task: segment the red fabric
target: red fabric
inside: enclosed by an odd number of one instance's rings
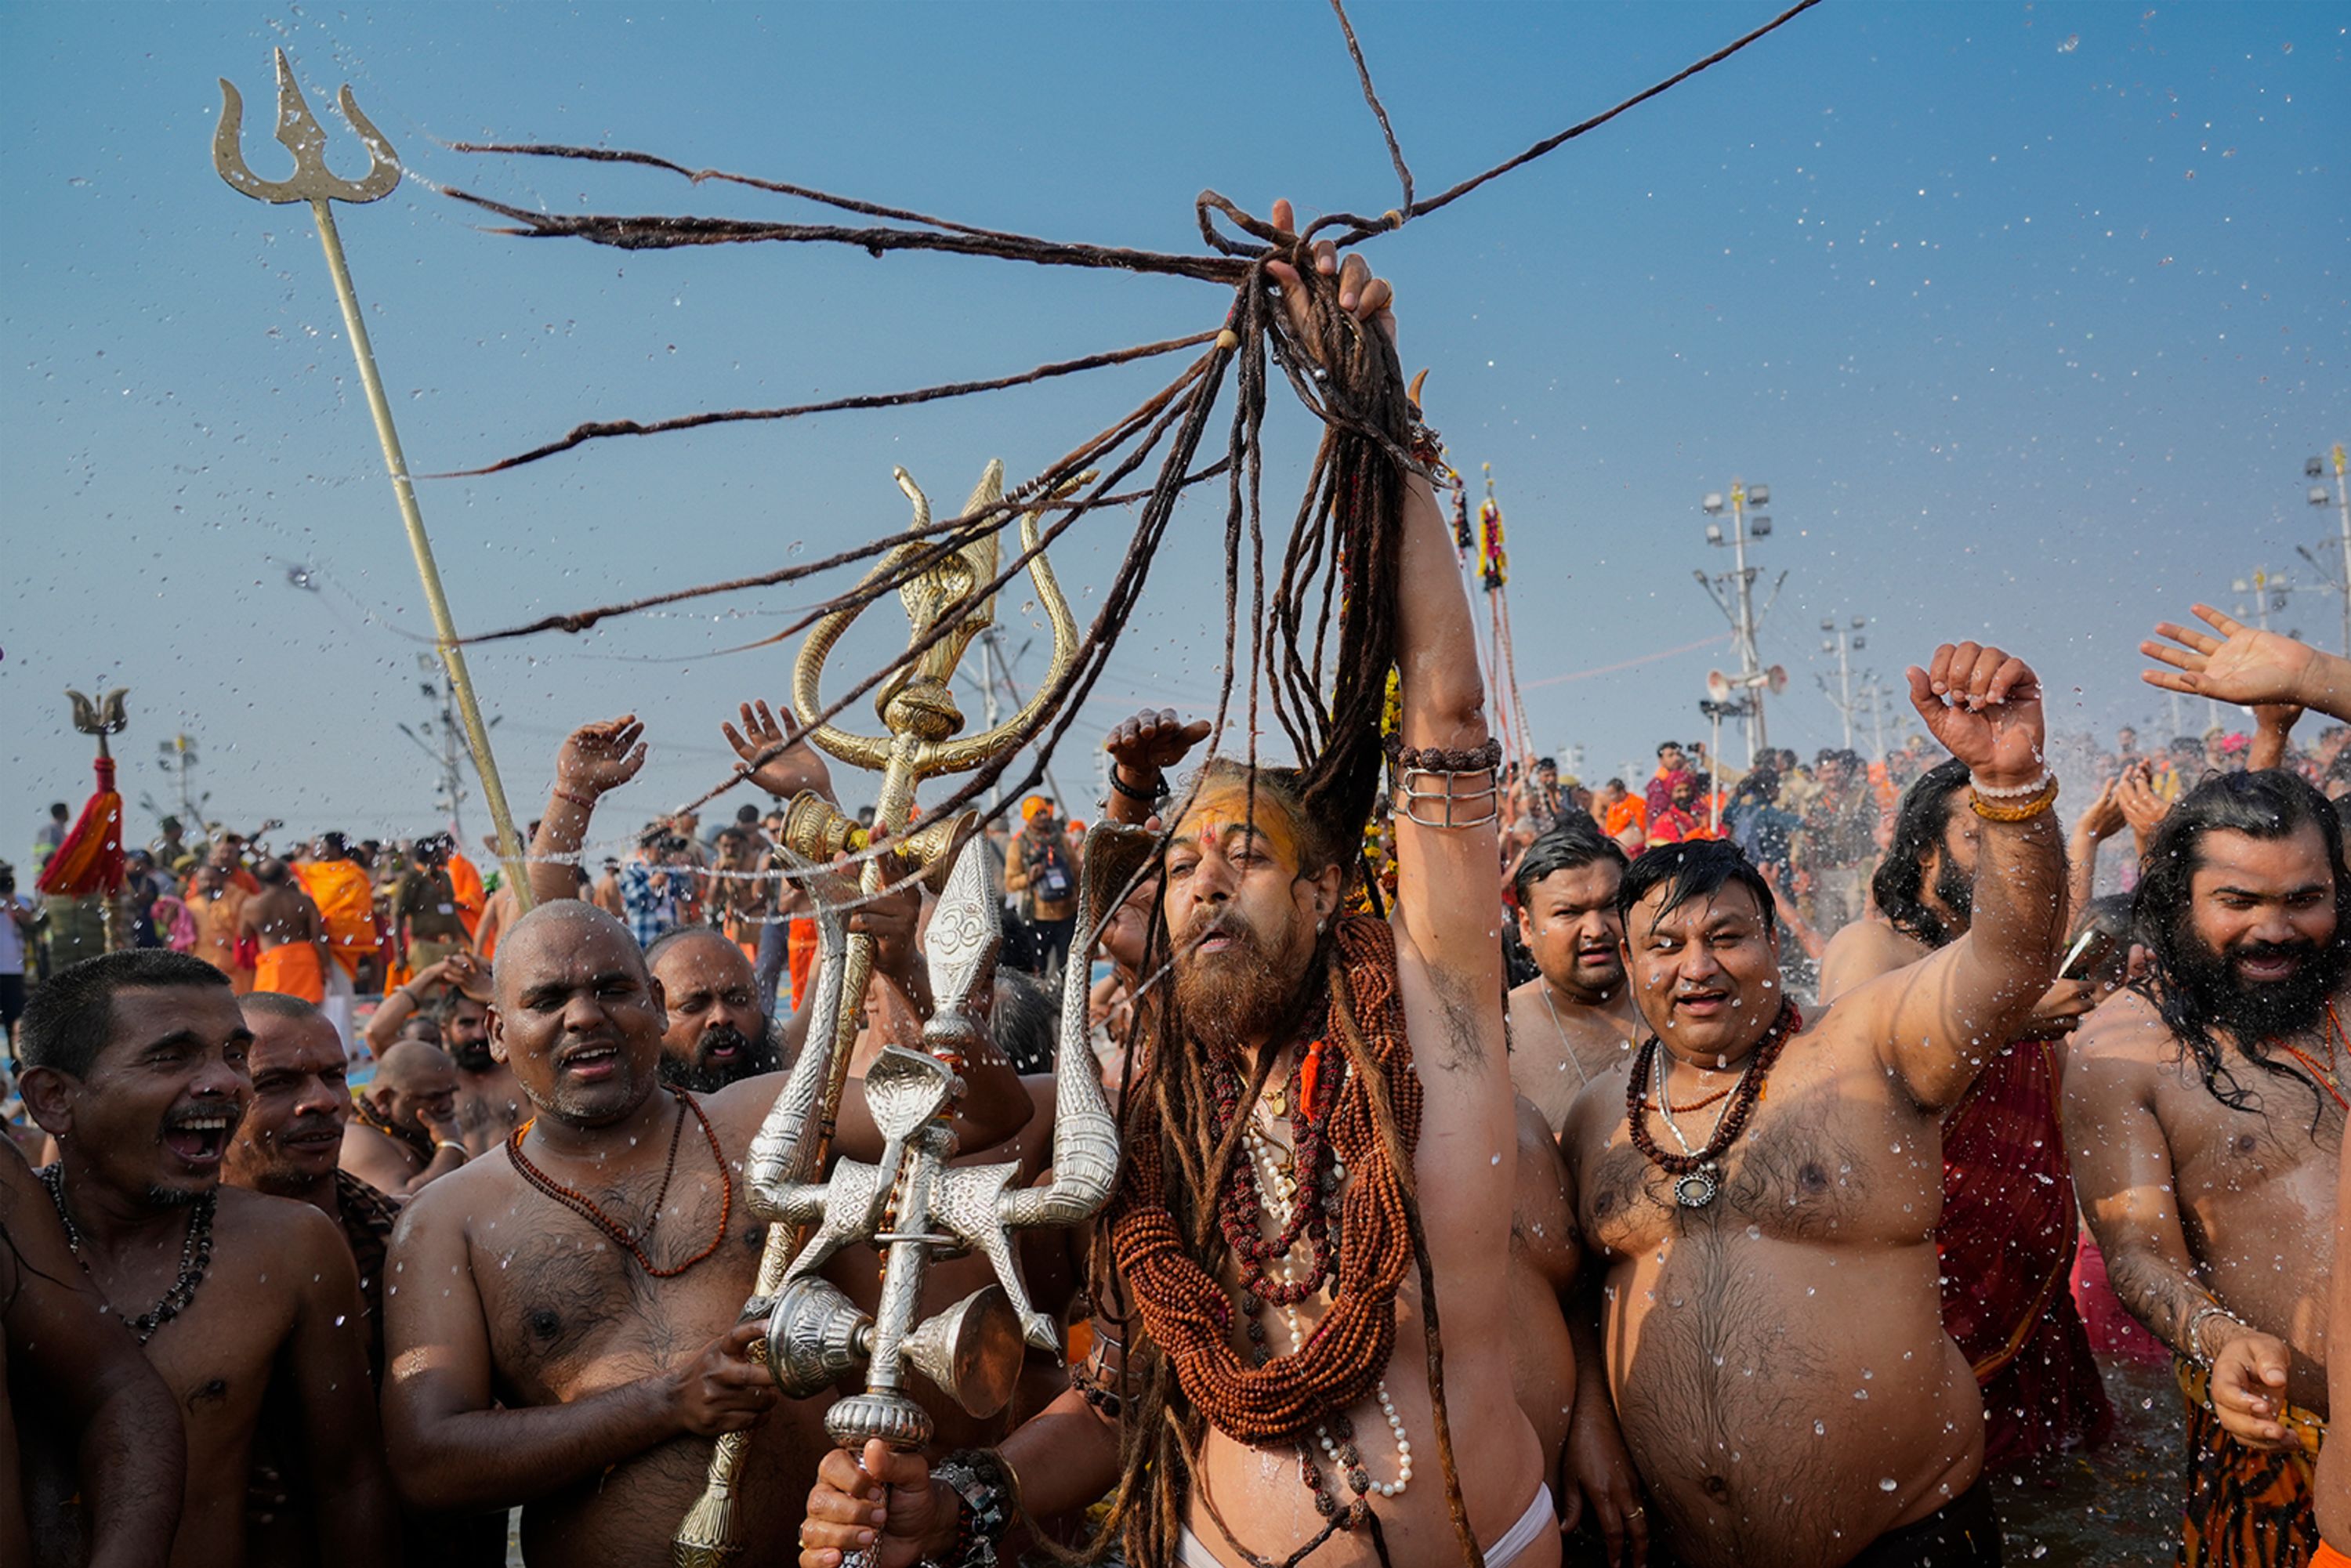
[[[1938,1235],[1944,1324],[1976,1372],[1986,1406],[1987,1468],[2103,1442],[2113,1420],[2082,1321],[2068,1287],[2078,1232],[2074,1193],[2059,1124],[2060,1087],[2053,1048],[2045,1041],[2017,1041],[1995,1057],[1943,1123],[1944,1207]]]
[[[124,857],[121,843],[121,800],[115,789],[115,763],[110,756],[101,754],[94,759],[95,790],[76,822],[48,859],[35,883],[43,894],[79,897],[119,889],[124,881]]]

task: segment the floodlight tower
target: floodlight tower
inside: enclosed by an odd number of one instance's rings
[[[1738,684],[1752,700],[1748,711],[1741,716],[1749,768],[1768,744],[1760,679],[1762,673],[1756,638],[1761,618],[1753,606],[1752,592],[1757,570],[1747,564],[1749,540],[1769,538],[1772,519],[1761,513],[1750,516],[1747,507],[1769,505],[1771,492],[1767,484],[1749,486],[1734,476],[1728,497],[1728,509],[1731,519],[1728,535],[1719,521],[1708,521],[1704,535],[1709,547],[1729,548],[1733,553],[1733,568],[1729,573],[1711,576],[1700,569],[1693,574],[1731,623],[1740,663]],[[1708,492],[1701,506],[1710,518],[1719,518],[1726,509],[1724,494]]]
[[[1854,747],[1854,724],[1856,709],[1850,653],[1866,649],[1866,617],[1852,616],[1848,624],[1844,624],[1835,617],[1824,617],[1820,623],[1823,635],[1822,653],[1836,654],[1838,669],[1838,689],[1832,700],[1837,705],[1843,719],[1844,745],[1848,751]]]

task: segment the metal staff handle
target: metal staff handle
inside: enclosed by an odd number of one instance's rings
[[[340,90],[339,108],[370,153],[370,170],[357,182],[333,176],[325,161],[326,134],[301,94],[283,48],[275,51],[277,85],[277,140],[294,155],[295,172],[287,181],[262,181],[244,160],[241,138],[244,107],[240,93],[225,78],[219,80],[224,101],[214,141],[214,165],[223,180],[240,193],[274,204],[309,203],[434,628],[436,647],[447,673],[496,834],[498,854],[519,910],[527,913],[533,904],[524,857],[423,522],[331,209],[332,202],[370,203],[392,193],[402,173],[391,144],[359,109],[348,84]]]
[[[820,695],[823,664],[864,605],[835,611],[815,623],[795,661],[792,699],[796,718],[812,744],[841,762],[882,772],[874,820],[895,839],[910,821],[915,786],[924,779],[972,768],[1014,740],[1040,712],[1075,659],[1080,635],[1040,545],[1040,514],[1029,511],[1019,521],[1031,583],[1053,629],[1052,667],[1029,703],[1002,726],[957,740],[964,721],[949,683],[967,647],[993,620],[994,600],[985,588],[998,575],[998,527],[973,537],[899,588],[914,645],[945,624],[950,628],[878,689],[875,703],[888,735],[866,737],[815,721],[826,707]],[[806,1179],[821,1173],[830,1150],[876,954],[872,937],[854,933],[844,938],[838,987],[819,986],[832,1011],[812,1018],[808,1051],[826,1051],[821,1091],[796,1071],[770,1122],[774,1126],[799,1088],[800,1124],[786,1145],[779,1126],[770,1154]],[[682,1521],[672,1543],[677,1568],[725,1568],[747,1549],[737,1531],[737,1488],[750,1443],[747,1431],[717,1438],[703,1494]],[[809,1233],[805,1224],[770,1225],[747,1312],[770,1308]],[[962,821],[958,818],[894,844],[898,856],[943,873]],[[963,511],[967,517],[1003,503],[1002,465],[991,460]],[[928,499],[904,468],[894,468],[895,481],[913,505],[914,531],[928,527]],[[864,581],[893,572],[929,545],[912,542],[884,554]],[[869,899],[885,888],[888,872],[877,856],[862,867],[859,895]],[[809,841],[819,839],[827,819],[814,807],[803,817]],[[820,858],[818,843],[792,844],[807,859]],[[816,1118],[813,1145],[806,1147],[805,1118]],[[846,843],[848,832],[834,820],[830,828]]]

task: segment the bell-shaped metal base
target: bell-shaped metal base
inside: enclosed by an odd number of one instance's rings
[[[1013,1396],[1025,1354],[1019,1320],[1001,1287],[991,1283],[922,1323],[903,1343],[904,1357],[972,1416],[985,1419],[1001,1411]]]
[[[900,1393],[869,1390],[837,1400],[827,1411],[824,1419],[825,1431],[836,1445],[855,1451],[875,1437],[902,1450],[916,1450],[928,1443],[935,1430],[932,1419],[918,1403]]]
[[[840,1378],[865,1363],[873,1319],[831,1284],[817,1276],[806,1276],[790,1282],[776,1300],[771,1312],[767,1343],[768,1365],[778,1387],[789,1396],[806,1399],[831,1388]]]

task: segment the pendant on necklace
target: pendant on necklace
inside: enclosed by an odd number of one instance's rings
[[[1673,1189],[1677,1203],[1685,1209],[1698,1209],[1709,1206],[1720,1193],[1719,1183],[1711,1166],[1703,1166],[1676,1179]]]
[[[1262,1102],[1270,1114],[1278,1118],[1286,1115],[1288,1111],[1286,1085],[1270,1085],[1264,1092]]]

